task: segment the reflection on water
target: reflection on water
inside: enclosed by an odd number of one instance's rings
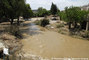
[[[20,28],[20,26],[16,25],[8,25],[8,27],[5,27],[4,32],[10,33],[11,34],[15,36],[20,39],[23,38]]]
[[[33,35],[38,34],[40,33],[37,31],[41,30],[36,26],[35,25],[34,23],[29,23],[27,24],[21,24],[20,26],[16,25],[8,25],[8,27],[4,27],[6,28],[2,31],[7,32],[8,32],[17,37],[18,38],[23,38],[22,34],[25,33],[29,35]],[[21,29],[19,28],[24,27],[24,26],[29,27],[25,29]]]
[[[40,32],[36,32],[40,30],[37,26],[36,27],[34,23],[30,23],[29,27],[29,31],[30,35],[38,34]]]
[[[29,24],[24,24],[22,25],[27,27],[27,28],[22,30],[22,32],[24,32],[28,34],[28,35],[32,35],[39,34],[39,30],[41,30],[33,23],[27,23]]]

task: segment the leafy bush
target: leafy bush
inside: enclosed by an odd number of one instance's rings
[[[49,20],[47,19],[43,19],[41,22],[41,26],[45,27],[45,26],[49,24]]]
[[[49,20],[48,19],[44,19],[42,20],[38,20],[34,22],[36,25],[40,25],[40,26],[44,27],[49,24]]]

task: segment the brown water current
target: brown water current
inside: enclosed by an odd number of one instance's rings
[[[44,58],[89,58],[89,41],[75,38],[73,38],[69,36],[63,35],[53,31],[47,31],[49,30],[43,31],[38,30],[40,29],[36,29],[37,27],[33,24],[31,24],[35,26],[33,28],[32,25],[30,29],[37,32],[40,31],[40,33],[38,34],[34,34],[36,35],[29,36],[26,38],[22,40],[23,46],[23,48],[22,48],[24,52],[28,54],[32,54],[43,57]]]

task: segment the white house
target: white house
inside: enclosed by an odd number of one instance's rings
[[[85,11],[89,10],[89,4],[87,5],[85,5],[81,7],[81,10],[87,10]]]

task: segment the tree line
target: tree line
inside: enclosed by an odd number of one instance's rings
[[[39,8],[38,9],[38,13],[36,13],[36,16],[40,16],[43,17],[41,16],[51,15],[55,15],[60,16],[60,19],[67,22],[70,30],[71,29],[72,29],[72,25],[74,28],[73,29],[77,29],[75,28],[82,29],[86,29],[87,32],[89,29],[89,10],[87,11],[83,10],[82,11],[80,7],[76,7],[72,6],[68,7],[65,7],[65,10],[61,11],[60,11],[56,5],[57,4],[52,3],[50,10],[46,10],[46,9],[41,7]]]
[[[38,13],[33,13],[31,8],[29,4],[26,4],[26,0],[0,0],[0,22],[6,21],[10,21],[11,25],[13,24],[15,18],[16,20],[17,18],[17,24],[19,24],[19,17],[22,16],[23,18],[27,18],[31,17],[35,16],[33,17],[39,16],[37,17],[42,17],[53,14],[54,15],[58,13],[58,11],[60,11],[54,3],[53,2],[50,10],[46,10],[45,8],[41,7],[38,8]]]
[[[35,16],[42,17],[49,15],[56,15],[60,16],[61,20],[63,20],[67,22],[69,26],[69,28],[70,30],[72,25],[73,25],[75,29],[76,28],[79,26],[80,29],[84,29],[89,30],[89,11],[80,10],[82,9],[80,7],[76,7],[70,6],[72,7],[66,7],[64,11],[60,11],[56,5],[57,4],[52,3],[50,10],[46,10],[45,8],[40,7],[38,8],[38,12],[33,14],[33,13],[29,4],[28,3],[27,5],[25,0],[0,0],[0,22],[5,20],[6,21],[10,21],[11,23],[12,24],[13,24],[13,20],[16,19],[18,19],[17,22],[18,25],[19,23],[19,16],[21,16],[25,18],[28,18],[33,16],[37,17]],[[81,26],[78,25],[79,23],[80,25]]]
[[[56,5],[57,4],[52,3],[50,10],[46,10],[45,8],[41,7],[40,6],[37,10],[38,12],[33,14],[35,15],[33,16],[38,17],[36,16],[40,17],[43,17],[49,15],[57,15],[58,11],[59,13],[60,11]]]
[[[68,8],[67,6],[64,11],[62,11],[59,13],[59,16],[60,16],[61,20],[63,20],[66,21],[68,24],[69,25],[69,29],[71,29],[72,24],[74,26],[74,30],[75,28],[86,29],[86,30],[89,30],[89,25],[88,22],[89,22],[89,11],[81,10],[81,8],[80,7],[73,7],[72,5],[71,7]],[[79,24],[79,25],[78,24]],[[78,27],[79,26],[79,27]]]
[[[22,16],[25,18],[28,18],[32,16],[33,14],[32,10],[31,9],[29,4],[28,3],[27,5],[25,0],[0,0],[0,22],[1,22],[5,20],[6,21],[10,21],[11,23],[12,24],[13,24],[13,20],[16,19],[18,19],[17,22],[18,25],[19,23],[19,17]]]

